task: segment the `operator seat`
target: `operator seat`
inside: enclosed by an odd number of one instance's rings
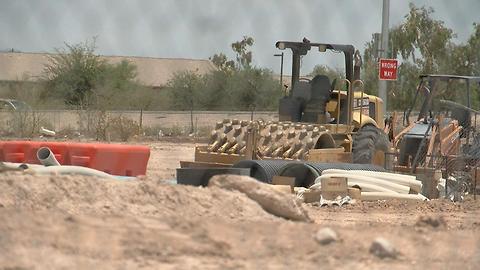
[[[310,83],[311,89],[311,93],[310,100],[306,104],[304,112],[302,119],[303,122],[322,123],[326,123],[330,122],[330,119],[325,119],[327,118],[326,109],[326,104],[330,99],[332,91],[332,85],[329,78],[324,75],[316,75]]]
[[[293,88],[290,96],[286,96],[280,99],[279,104],[279,121],[287,121],[300,122],[302,117],[303,112],[306,104],[310,99],[311,91],[310,82],[301,80],[303,81],[296,81]]]
[[[311,97],[311,83],[307,81],[296,81],[292,90],[292,97],[295,99],[300,99],[304,106],[310,99]]]

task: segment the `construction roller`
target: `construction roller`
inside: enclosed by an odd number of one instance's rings
[[[324,126],[316,124],[303,124],[288,122],[284,122],[270,121],[266,122],[258,121],[248,121],[235,119],[231,120],[225,118],[222,122],[216,122],[215,129],[211,132],[209,145],[207,147],[207,151],[213,153],[244,154],[246,150],[246,140],[248,131],[255,127],[258,132],[258,136],[256,145],[258,157],[263,158],[304,159],[311,149],[320,148],[330,148],[335,146],[332,138],[329,143],[325,143],[325,137],[331,138],[330,133]]]

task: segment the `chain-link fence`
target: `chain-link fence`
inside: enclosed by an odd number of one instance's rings
[[[265,121],[278,120],[277,113],[268,111],[257,112],[235,111],[194,111],[193,113],[186,111],[109,111],[105,112],[89,110],[31,110],[27,111],[0,112],[0,135],[10,137],[30,137],[38,135],[38,130],[42,127],[55,131],[63,135],[77,134],[81,134],[86,136],[95,137],[113,125],[118,124],[131,126],[135,126],[148,136],[155,136],[160,133],[166,135],[182,135],[191,133],[191,129],[196,133],[208,134],[214,128],[216,123],[224,119],[253,120],[261,119]]]

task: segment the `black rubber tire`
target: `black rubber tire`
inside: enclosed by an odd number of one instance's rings
[[[388,136],[383,131],[372,125],[367,125],[363,127],[354,135],[353,140],[352,153],[353,163],[362,164],[371,164],[373,158],[376,151],[380,151],[387,152],[389,147],[389,143]]]

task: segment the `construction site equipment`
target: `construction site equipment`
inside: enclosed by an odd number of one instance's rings
[[[292,75],[290,91],[279,101],[279,121],[274,122],[252,121],[243,121],[227,119],[217,123],[211,134],[210,143],[206,146],[200,146],[195,148],[195,161],[204,163],[233,164],[242,160],[264,160],[273,159],[304,160],[320,162],[336,162],[372,163],[383,164],[383,155],[376,154],[388,150],[388,138],[382,129],[384,125],[381,99],[375,96],[365,94],[362,81],[360,81],[360,55],[352,45],[346,45],[319,43],[312,43],[305,39],[303,42],[278,41],[275,46],[281,50],[289,49],[292,53]],[[326,75],[318,75],[312,78],[300,77],[300,59],[314,49],[320,52],[330,51],[343,53],[345,61],[345,79],[337,78],[332,82]],[[340,87],[336,88],[336,80],[340,81]]]
[[[472,113],[476,115],[476,111],[471,109],[471,91],[470,86],[472,82],[480,83],[480,77],[476,77],[449,75],[421,75],[419,84],[414,98],[411,105],[404,111],[404,125],[407,127],[397,135],[394,140],[394,146],[398,146],[399,150],[398,165],[411,168],[411,172],[415,172],[417,167],[423,165],[426,167],[434,167],[434,158],[457,155],[460,153],[461,138],[465,138],[464,145],[469,145],[470,138],[475,129],[472,125]],[[410,123],[411,112],[418,109],[419,113],[414,122]],[[461,82],[465,85],[463,93],[460,90]]]
[[[476,127],[478,111],[472,109],[472,97],[477,96],[472,91],[472,86],[476,84],[480,85],[480,77],[449,75],[421,75],[419,84],[412,103],[405,111],[403,120],[405,128],[394,137],[393,144],[396,151],[396,162],[394,170],[406,173],[421,175],[428,189],[431,196],[435,196],[432,188],[438,184],[433,176],[437,171],[441,172],[449,189],[448,179],[455,179],[456,187],[452,191],[464,190],[461,192],[469,192],[467,186],[472,186],[473,174],[480,160],[480,144],[474,140],[478,137]],[[411,122],[411,114],[418,111],[418,115],[415,120]]]
[[[45,147],[51,150],[56,161],[62,165],[69,165],[87,167],[110,174],[120,176],[132,176],[145,175],[150,154],[150,147],[133,145],[113,144],[88,143],[55,142],[39,141],[2,141],[0,144],[0,161],[17,163],[40,164],[39,158],[42,157],[48,158],[48,152],[44,151],[40,152],[40,156],[37,156],[38,150]]]

